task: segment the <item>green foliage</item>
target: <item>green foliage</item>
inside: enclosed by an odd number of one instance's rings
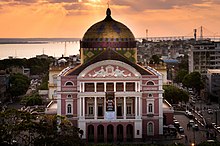
[[[45,59],[32,58],[28,59],[8,59],[0,60],[0,70],[8,70],[9,74],[10,72],[9,68],[12,67],[23,67],[30,68],[30,71],[31,75],[39,75],[47,73],[48,69],[49,69],[49,65],[53,60],[53,58]]]
[[[27,106],[40,105],[44,104],[43,103],[43,99],[37,94],[32,94],[34,95],[23,97],[23,98],[21,102],[23,104]]]
[[[10,85],[9,90],[9,92],[12,97],[16,97],[22,95],[24,95],[26,92],[29,86],[30,82],[30,81],[27,76],[23,75],[18,73],[19,74],[14,74],[10,76],[9,81]]]
[[[182,82],[184,78],[188,73],[188,71],[183,69],[181,71],[180,69],[177,73],[176,77],[175,78],[175,82],[178,83],[182,83]]]
[[[188,93],[183,90],[171,85],[165,85],[163,86],[164,92],[164,98],[169,102],[172,104],[176,104],[183,101],[186,102],[188,101],[189,97]]]
[[[48,84],[49,76],[47,72],[46,76],[42,79],[42,82],[39,88],[37,89],[42,90],[48,90]]]
[[[60,145],[69,146],[77,146],[81,145],[83,146],[83,143],[79,137],[79,129],[75,127],[73,127],[71,123],[66,119],[62,117],[57,116],[45,115],[33,115],[28,112],[22,111],[18,111],[14,109],[10,110],[6,110],[5,112],[1,112],[0,115],[0,145],[4,145],[6,142],[8,145],[12,145],[12,140],[16,140],[18,144],[16,145],[31,145],[40,146],[44,145],[51,146],[56,146]]]
[[[183,82],[182,82],[184,86],[188,88],[192,88],[194,89],[199,93],[200,91],[204,86],[203,82],[201,78],[201,74],[198,72],[193,72],[189,74],[184,77]]]
[[[163,63],[163,59],[162,61],[159,57],[160,56],[154,55],[150,58],[150,64],[158,64]]]
[[[186,54],[185,53],[184,57],[180,57],[178,58],[180,61],[179,65],[178,63],[179,69],[188,71],[188,55]]]

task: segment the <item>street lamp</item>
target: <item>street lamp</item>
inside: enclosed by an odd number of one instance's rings
[[[195,123],[193,127],[192,126],[193,132],[193,141],[192,146],[196,145],[195,144],[195,140],[196,142],[195,137],[195,132],[196,130]]]

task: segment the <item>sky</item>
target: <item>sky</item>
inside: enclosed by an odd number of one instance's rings
[[[104,19],[105,19],[108,0],[0,0],[0,38],[63,38],[82,38],[88,28],[95,23]],[[203,31],[204,35],[219,36],[220,34],[220,0],[109,0],[109,4],[112,14],[112,18],[123,23],[130,28],[136,38],[142,37],[178,36],[193,36],[193,29],[199,29],[200,26],[203,26]],[[145,33],[147,29],[148,34]]]

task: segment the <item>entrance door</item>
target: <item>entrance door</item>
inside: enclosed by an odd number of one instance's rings
[[[88,137],[87,135],[88,139],[88,142],[94,142],[94,126],[93,125],[89,125],[88,128]]]
[[[121,124],[117,126],[117,141],[122,142],[123,142],[123,126]]]
[[[107,128],[107,141],[109,142],[113,142],[114,140],[114,129],[113,125],[108,125]]]
[[[97,140],[99,143],[104,142],[104,126],[103,125],[99,125],[97,128],[97,132],[98,136],[97,134]]]
[[[133,127],[130,123],[129,126],[128,124],[126,129],[128,130],[126,131],[127,137],[127,141],[129,142],[133,141]]]

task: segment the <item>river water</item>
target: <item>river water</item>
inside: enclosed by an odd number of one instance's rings
[[[20,43],[22,44],[16,43],[10,43],[0,44],[0,59],[5,59],[9,57],[9,56],[15,58],[29,58],[36,57],[36,55],[40,55],[44,54],[55,57],[61,57],[62,55],[66,56],[79,54],[80,44],[79,39],[78,41],[68,42],[55,42],[37,43]]]

